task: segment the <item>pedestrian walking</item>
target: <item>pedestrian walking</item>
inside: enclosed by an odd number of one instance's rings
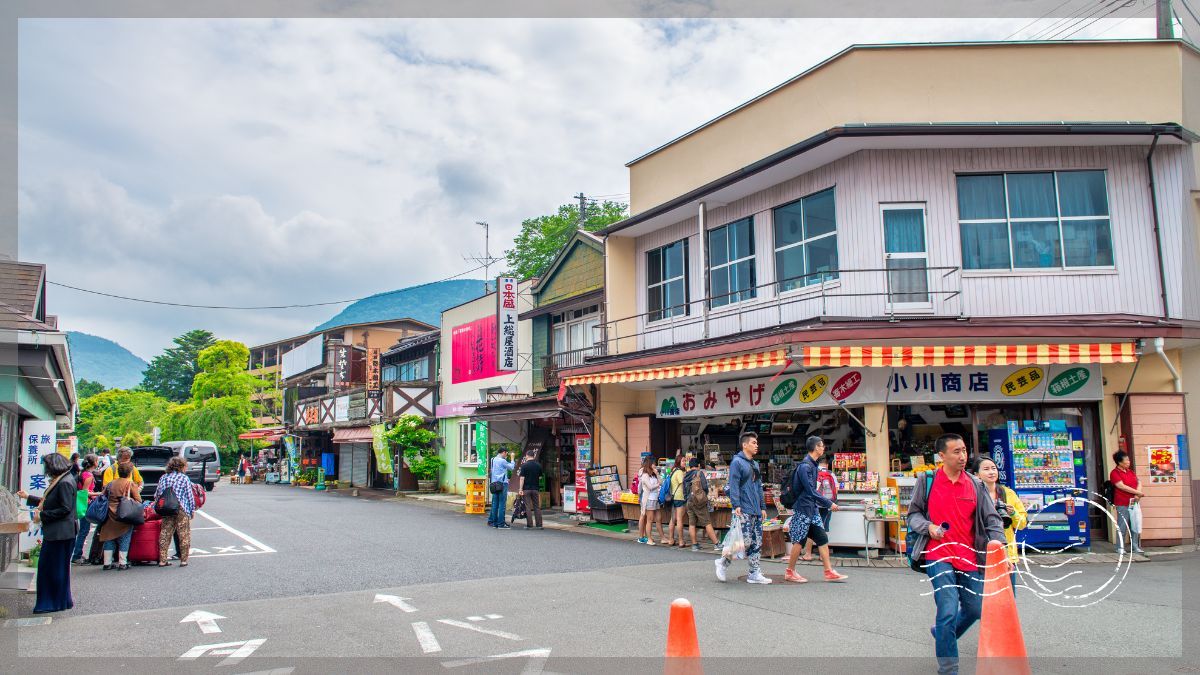
[[[1118,525],[1131,543],[1133,554],[1144,555],[1140,542],[1141,528],[1140,501],[1145,495],[1139,488],[1139,482],[1136,474],[1131,465],[1131,457],[1127,452],[1118,450],[1113,456],[1115,467],[1110,473],[1109,479],[1114,488],[1112,501],[1118,514]]]
[[[817,492],[823,497],[834,503],[837,501],[837,481],[829,470],[829,460],[827,455],[822,455],[818,461]],[[832,514],[832,508],[819,507],[818,512],[825,533],[829,533]],[[811,551],[813,542],[811,538],[805,541],[804,552],[801,559],[807,562],[812,560]]]
[[[693,551],[701,551],[697,538],[697,527],[703,527],[706,534],[714,547],[714,551],[720,551],[720,544],[711,523],[711,515],[712,507],[708,497],[709,483],[701,466],[699,458],[693,457],[688,461],[689,469],[683,480],[684,493],[687,497],[686,504],[686,511]]]
[[[745,552],[749,567],[747,582],[754,584],[770,584],[771,580],[761,573],[761,553],[763,530],[763,521],[766,517],[764,502],[761,471],[754,459],[758,452],[757,433],[745,431],[739,438],[741,450],[731,461],[729,473],[728,488],[731,503],[745,542]],[[722,582],[726,581],[727,571],[732,561],[722,555],[715,562],[715,571],[717,579]]]
[[[98,475],[98,457],[93,454],[88,454],[83,458],[81,472],[77,480],[78,489],[77,496],[77,509],[78,531],[70,560],[74,564],[87,564],[83,557],[83,547],[93,524],[85,518],[86,506],[100,494],[98,487],[101,479]],[[80,503],[80,493],[84,494],[82,505]]]
[[[659,535],[665,537],[660,519],[658,498],[661,481],[652,456],[645,456],[638,474],[640,514],[639,525],[639,543],[647,544],[651,546],[655,545],[653,530],[654,523],[658,523]]]
[[[236,484],[244,484],[248,468],[248,461],[243,453],[239,453],[237,464],[237,477]]]
[[[679,549],[686,546],[684,539],[684,530],[686,502],[683,486],[683,481],[685,477],[684,462],[684,457],[682,453],[677,453],[670,474],[669,496],[670,500],[671,518],[668,531],[668,538],[664,545],[675,543]]]
[[[824,569],[824,580],[830,582],[840,582],[848,578],[832,568],[827,531],[820,513],[821,509],[832,511],[838,510],[838,504],[818,492],[818,482],[819,468],[817,463],[825,454],[825,445],[821,437],[811,436],[806,441],[806,455],[792,475],[792,492],[797,495],[789,525],[789,540],[792,544],[787,567],[785,571],[785,580],[794,583],[807,583],[807,579],[797,573],[795,567],[801,552],[801,547],[805,542],[816,544]]]
[[[505,521],[506,506],[509,482],[509,473],[514,467],[513,462],[508,460],[508,451],[503,449],[492,459],[490,474],[490,490],[492,498],[488,524],[499,529],[511,529]]]
[[[526,529],[543,529],[543,521],[540,500],[539,482],[543,474],[542,467],[536,458],[536,453],[528,453],[518,472],[520,479],[520,487],[526,509]]]
[[[166,472],[158,481],[154,501],[157,506],[168,491],[174,493],[175,511],[160,512],[162,523],[158,541],[159,559],[158,566],[163,567],[169,566],[168,553],[169,546],[174,540],[181,567],[187,567],[190,550],[190,521],[194,516],[195,504],[191,481],[186,475],[187,461],[179,456],[173,456],[167,463]]]
[[[76,480],[71,471],[72,462],[56,451],[42,457],[44,475],[50,478],[50,482],[42,497],[28,495],[24,490],[18,490],[17,496],[25,500],[28,505],[36,508],[33,518],[42,525],[42,547],[36,573],[37,594],[33,613],[42,613],[64,611],[73,607],[70,580],[71,553],[77,534]]]
[[[129,497],[136,500],[140,488],[131,478],[135,469],[129,461],[116,464],[117,478],[107,483],[104,489],[109,505],[109,515],[99,530],[99,540],[105,543],[103,555],[104,570],[128,570],[128,558],[133,526],[117,520],[117,511],[122,497]]]
[[[1017,564],[1020,558],[1015,539],[1015,532],[1025,528],[1028,523],[1027,510],[1015,492],[999,483],[999,471],[996,463],[990,455],[979,455],[970,463],[969,470],[985,485],[985,491],[991,499],[1001,519],[1004,530],[1007,557],[1011,565],[1010,582],[1015,596],[1017,586]]]
[[[935,440],[935,451],[941,455],[942,467],[936,471],[927,492],[926,480],[917,480],[907,515],[907,526],[915,535],[910,555],[916,560],[923,560],[923,567],[933,584],[936,610],[935,626],[931,627],[940,674],[958,673],[958,641],[981,616],[987,545],[989,541],[1005,542],[1002,522],[982,482],[966,472],[968,453],[962,437],[956,434],[946,434]]]

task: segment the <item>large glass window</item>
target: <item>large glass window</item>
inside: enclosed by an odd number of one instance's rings
[[[598,329],[600,321],[599,305],[588,307],[551,315],[552,335],[552,353],[557,355],[572,352],[581,352],[577,355],[581,364],[583,356],[590,356],[598,339]],[[559,359],[557,364],[561,367],[568,364]],[[568,365],[578,365],[576,362]]]
[[[708,231],[708,258],[710,306],[714,308],[754,298],[756,294],[753,219],[748,218]]]
[[[647,252],[647,307],[649,321],[656,321],[667,318],[689,314],[687,277],[688,273],[688,239],[683,239]]]
[[[780,293],[837,277],[838,264],[834,190],[830,188],[775,209],[773,213],[776,269]]]
[[[478,458],[475,447],[475,424],[470,422],[460,422],[458,426],[459,434],[459,464],[478,464]]]
[[[429,360],[427,356],[411,361],[384,366],[382,370],[382,380],[386,382],[404,382],[425,381],[429,380]]]
[[[1105,176],[1101,170],[964,175],[957,177],[959,219],[964,269],[1044,269],[1086,267],[1108,267],[1114,264]]]

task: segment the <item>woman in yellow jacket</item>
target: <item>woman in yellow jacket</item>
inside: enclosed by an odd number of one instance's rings
[[[1015,595],[1016,589],[1016,566],[1020,560],[1015,541],[1015,531],[1026,528],[1028,520],[1026,508],[1014,491],[998,483],[999,475],[998,468],[995,462],[990,456],[982,455],[975,458],[969,470],[983,482],[987,493],[992,499],[1005,527],[1006,549],[1012,569],[1010,580]]]

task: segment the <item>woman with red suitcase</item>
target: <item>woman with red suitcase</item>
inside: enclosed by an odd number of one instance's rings
[[[154,501],[155,509],[162,518],[162,526],[159,535],[159,567],[169,566],[168,549],[175,533],[179,534],[178,552],[180,559],[180,567],[187,567],[190,549],[190,521],[194,514],[195,503],[191,480],[186,476],[187,462],[181,456],[174,456],[167,463],[166,472],[158,482]]]

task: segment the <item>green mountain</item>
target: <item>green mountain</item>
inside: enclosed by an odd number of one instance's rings
[[[141,383],[143,371],[148,367],[147,363],[117,343],[104,338],[78,332],[67,331],[73,374],[76,381],[83,379],[100,382],[107,388],[116,388],[129,389]]]
[[[378,294],[355,302],[329,320],[314,328],[313,332],[321,331],[351,324],[409,318],[439,327],[442,311],[482,296],[484,283],[480,280],[449,280],[430,283]]]

